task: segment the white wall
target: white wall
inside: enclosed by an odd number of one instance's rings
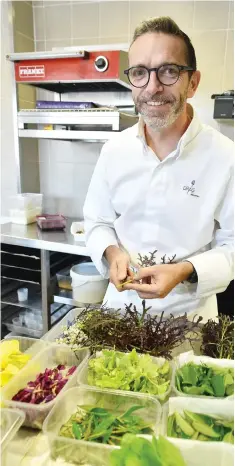
[[[9,197],[17,193],[17,181],[18,169],[15,151],[15,137],[13,129],[14,122],[12,95],[12,91],[14,83],[12,73],[12,64],[5,58],[8,53],[14,51],[13,46],[12,11],[12,7],[11,2],[4,1],[0,2],[1,14],[1,216],[8,216],[9,202]]]

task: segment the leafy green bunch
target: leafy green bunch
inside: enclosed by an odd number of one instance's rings
[[[136,353],[136,350],[132,350],[132,352],[127,354],[111,350],[103,350],[101,356],[90,359],[88,373],[88,384],[102,388],[108,388],[132,391],[134,392],[147,393],[153,395],[158,395],[160,399],[164,400],[167,392],[170,386],[171,369],[168,360],[162,365],[153,362],[152,358],[148,355],[140,355]]]
[[[176,412],[168,417],[167,435],[171,437],[204,441],[222,441],[228,443],[234,443],[234,421],[222,419],[215,416],[207,415],[184,410],[183,414]]]
[[[153,436],[151,441],[144,438],[134,436],[130,434],[126,434],[121,441],[121,448],[112,452],[110,456],[110,466],[186,466],[183,458],[178,448],[165,438],[161,436],[157,439]]]
[[[234,321],[229,318],[231,317],[224,315],[220,315],[217,322],[210,319],[202,328],[202,344],[201,349],[202,353],[210,357],[222,359],[234,359]]]
[[[144,408],[141,406],[133,406],[124,413],[119,416],[101,407],[87,408],[78,406],[76,413],[72,415],[68,421],[61,427],[59,435],[64,437],[113,445],[119,445],[122,437],[127,433],[138,434],[152,434],[153,431],[149,423],[145,422],[140,416],[133,414],[136,411]]]
[[[95,309],[88,307],[81,312],[72,326],[68,327],[59,340],[60,343],[64,342],[73,346],[89,346],[92,352],[104,348],[114,348],[120,351],[130,351],[134,348],[140,353],[148,353],[153,356],[162,356],[171,360],[173,350],[187,341],[191,343],[198,340],[201,331],[200,324],[202,317],[189,321],[186,314],[176,317],[172,315],[165,317],[163,312],[159,315],[151,315],[149,312],[152,307],[146,307],[145,301],[142,302],[142,312],[139,312],[136,307],[131,304],[125,306],[124,310],[118,309],[113,309],[103,306],[99,309]]]
[[[176,386],[179,391],[189,395],[199,395],[219,397],[225,397],[233,395],[234,391],[234,370],[229,368],[216,366],[210,366],[205,364],[197,365],[191,362],[178,369],[176,373]]]

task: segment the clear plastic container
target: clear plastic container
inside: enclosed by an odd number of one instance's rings
[[[166,437],[179,448],[186,462],[187,466],[209,465],[218,466],[233,466],[234,445],[223,442],[205,442],[198,440],[182,439]],[[220,399],[208,399],[184,397],[170,397],[169,401],[163,407],[163,412],[161,426],[161,434],[167,437],[167,424],[168,416],[177,411],[181,415],[185,409],[191,412],[216,416],[229,421],[233,420],[234,416],[234,404],[232,400],[225,400],[222,404]],[[196,454],[191,454],[194,450]]]
[[[214,366],[223,368],[227,368],[234,369],[234,360],[224,359],[216,359],[206,356],[195,356],[193,352],[189,351],[190,352],[182,353],[174,359],[173,378],[173,392],[178,396],[183,397],[187,397],[205,399],[221,400],[234,399],[234,395],[229,396],[225,397],[215,397],[207,395],[189,395],[178,390],[176,386],[176,380],[175,382],[176,374],[177,370],[181,367],[190,362],[192,362],[197,365],[207,364],[212,367]]]
[[[21,353],[28,354],[31,356],[30,360],[26,362],[24,366],[20,369],[18,373],[12,376],[8,382],[4,385],[4,387],[22,370],[26,367],[27,364],[31,361],[33,357],[39,353],[43,348],[47,347],[47,343],[43,341],[25,337],[16,336],[14,337],[10,336],[6,336],[3,340],[0,341],[0,353],[1,351],[1,344],[7,340],[7,341],[12,340],[17,340],[19,343],[19,350]]]
[[[16,336],[12,337],[7,335],[2,341],[9,340],[17,340],[19,343],[19,350],[23,353],[30,354],[32,357],[36,355],[43,349],[47,347],[47,343],[45,341],[32,338]]]
[[[20,302],[27,301],[28,299],[28,288],[20,288],[17,290],[18,300]]]
[[[42,208],[42,206],[43,194],[37,193],[22,193],[10,197],[11,208],[17,209],[22,211],[26,211],[31,210],[37,208]]]
[[[206,442],[190,441],[182,439],[178,439],[167,437],[167,440],[173,444],[179,449],[184,460],[186,466],[234,466],[234,449],[233,445],[225,443],[213,442]],[[149,436],[143,436],[147,439],[151,441],[153,437]]]
[[[21,409],[25,414],[26,417],[23,425],[37,429],[41,429],[44,420],[56,402],[63,393],[63,392],[77,384],[75,383],[80,369],[89,356],[89,351],[86,349],[77,350],[76,355],[67,345],[60,345],[52,344],[45,348],[31,361],[27,365],[20,373],[15,376],[13,381],[10,381],[2,390],[2,397],[4,404],[8,407]],[[53,368],[60,364],[63,364],[70,367],[75,365],[77,368],[74,373],[70,376],[68,381],[55,399],[47,403],[37,405],[15,401],[11,400],[18,391],[26,387],[27,383],[35,380],[38,374],[45,371],[46,368]]]
[[[168,417],[176,412],[183,415],[185,409],[194,413],[216,416],[227,421],[233,421],[234,417],[234,404],[233,400],[226,399],[222,404],[220,399],[205,399],[189,397],[170,397],[168,402],[163,406],[163,411],[161,427],[161,431],[162,435],[167,436],[167,427]],[[192,442],[192,440],[187,439],[188,442]],[[201,443],[199,439],[197,442]],[[213,444],[215,443],[213,440]],[[220,444],[223,442],[219,442]]]
[[[13,223],[25,225],[36,222],[36,217],[42,213],[42,208],[40,207],[36,207],[36,208],[28,210],[10,209],[10,214],[11,222]]]
[[[234,466],[234,446],[226,443],[212,442],[203,442],[183,440],[172,438],[167,438],[170,442],[174,444],[180,450],[183,457],[187,466]]]
[[[4,450],[12,439],[23,423],[25,418],[25,414],[21,411],[17,409],[13,409],[1,408],[0,413],[0,428],[1,448],[1,452],[2,454]]]
[[[43,230],[63,230],[66,226],[66,218],[62,215],[52,215],[47,214],[43,215],[37,216],[37,223],[39,227]]]
[[[42,317],[35,313],[29,310],[25,309],[25,312],[17,312],[5,320],[4,319],[4,323],[9,330],[18,334],[36,338],[40,338],[42,335],[43,326],[42,325]]]
[[[76,318],[84,309],[85,308],[74,308],[65,315],[61,320],[61,321],[51,328],[47,333],[43,335],[42,339],[46,341],[53,342],[62,335],[63,331],[63,327],[72,325],[74,322]]]
[[[122,414],[128,409],[133,406],[142,406],[144,407],[135,413],[152,425],[154,432],[157,433],[160,425],[161,415],[161,405],[154,397],[148,396],[137,397],[136,394],[123,392],[121,394],[116,391],[109,391],[109,394],[104,390],[93,388],[76,387],[67,391],[58,401],[48,416],[43,425],[43,432],[48,436],[52,458],[61,456],[67,461],[77,464],[88,464],[92,466],[102,466],[109,465],[109,456],[114,447],[94,442],[89,442],[82,440],[71,439],[59,436],[58,434],[61,427],[76,410],[77,406],[87,405],[101,407],[109,410],[116,414]]]
[[[88,383],[88,371],[89,361],[94,358],[96,357],[96,355],[92,355],[79,371],[77,379],[77,383],[83,387],[87,387],[85,388],[91,387]],[[170,374],[170,382],[169,389],[163,394],[165,395],[149,395],[156,399],[162,402],[167,400],[170,394],[172,389],[173,379],[173,366],[171,362],[169,361],[171,373]],[[140,397],[148,395],[147,393],[133,392],[128,391],[124,390],[116,390],[116,393],[122,394],[123,393],[127,394],[132,393],[136,395],[134,396]],[[154,364],[162,366],[165,363],[166,359],[161,357],[152,357],[152,360]],[[102,389],[107,392],[110,392],[111,389],[107,388]],[[98,387],[92,387],[98,389]]]
[[[66,268],[60,271],[61,272],[56,273],[57,283],[59,288],[65,289],[72,290],[72,279],[70,275],[70,268]]]
[[[10,201],[10,215],[12,223],[22,224],[26,225],[31,223],[36,222],[36,216],[42,214],[42,203],[43,195],[34,193],[21,193],[23,194],[18,194],[14,196],[11,196]]]

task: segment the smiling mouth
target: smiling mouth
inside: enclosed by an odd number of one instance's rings
[[[144,102],[149,106],[158,107],[168,104],[170,102],[164,102],[150,101],[146,101],[148,102]]]

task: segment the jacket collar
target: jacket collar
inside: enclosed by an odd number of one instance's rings
[[[180,156],[183,149],[184,148],[194,139],[201,130],[203,126],[198,117],[195,111],[191,105],[187,103],[187,113],[191,121],[187,129],[178,142],[176,150],[174,152],[177,158],[178,157]],[[146,144],[145,131],[145,123],[143,118],[140,114],[139,122],[135,125],[136,129],[136,136]]]

